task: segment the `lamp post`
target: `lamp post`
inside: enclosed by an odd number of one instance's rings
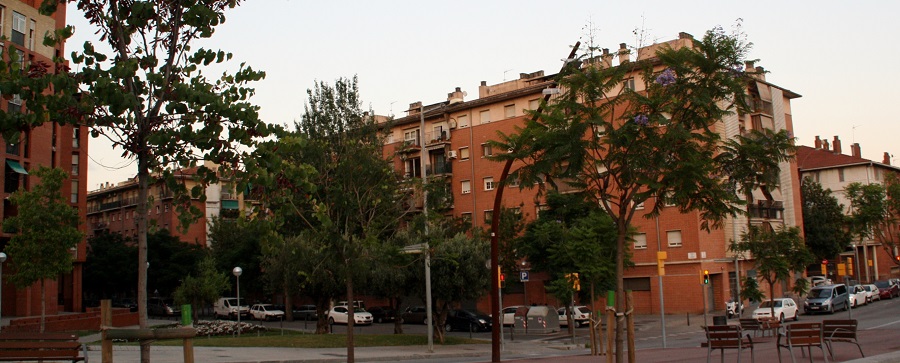
[[[2,276],[2,270],[3,264],[7,260],[7,256],[4,252],[0,252],[0,330],[2,330]]]
[[[239,278],[242,273],[242,269],[240,267],[236,267],[231,271],[236,278],[237,296],[237,308],[236,312],[237,318],[237,334],[239,338],[241,333],[240,321],[241,313],[240,290]]]

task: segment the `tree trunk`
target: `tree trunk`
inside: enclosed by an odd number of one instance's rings
[[[403,324],[402,315],[400,311],[400,307],[402,302],[402,298],[396,298],[392,300],[394,300],[395,304],[393,304],[392,309],[394,309],[395,314],[394,327],[394,334],[403,334],[403,329],[402,322]]]
[[[616,327],[615,346],[616,362],[621,363],[625,362],[624,351],[624,323],[623,319],[624,315],[619,315],[626,310],[626,303],[624,291],[624,270],[625,248],[625,242],[627,234],[627,225],[622,220],[617,227],[618,231],[617,242],[616,281],[615,311],[616,315],[615,323]],[[607,322],[608,325],[613,322]]]
[[[294,322],[293,312],[292,314],[293,306],[293,302],[292,295],[290,291],[290,286],[286,283],[283,287],[283,291],[285,295],[284,299],[285,319],[290,322]]]
[[[148,274],[148,235],[148,221],[147,221],[149,209],[148,201],[149,195],[149,156],[146,151],[138,152],[138,182],[139,186],[136,210],[138,247],[138,286],[137,290],[138,296],[138,310],[139,326],[142,330],[148,328],[147,294]],[[141,363],[150,363],[150,340],[142,340],[140,343],[140,359]],[[142,145],[147,145],[145,140]]]
[[[347,326],[347,362],[351,363],[355,362],[354,351],[354,336],[353,331],[355,319],[355,305],[353,293],[353,285],[351,265],[349,261],[345,262],[346,280],[346,289],[348,309]]]
[[[41,299],[41,306],[40,325],[39,329],[40,333],[45,333],[46,305],[45,279],[40,279]]]

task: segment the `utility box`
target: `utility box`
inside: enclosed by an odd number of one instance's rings
[[[556,308],[551,306],[531,306],[527,313],[527,333],[534,334],[543,334],[556,332],[560,331],[559,318],[558,313]]]

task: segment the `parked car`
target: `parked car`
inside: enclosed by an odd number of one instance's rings
[[[403,323],[418,323],[427,324],[427,309],[423,306],[411,306],[406,309],[401,315]]]
[[[396,320],[396,311],[388,306],[376,306],[366,310],[373,316],[374,323],[379,323],[388,322]]]
[[[894,297],[900,297],[900,288],[898,285],[894,284],[888,280],[882,280],[878,281],[875,281],[874,284],[879,290],[880,299],[891,299]]]
[[[832,280],[824,276],[810,276],[809,279],[810,282],[810,286],[814,287],[819,286],[831,285],[833,284]]]
[[[789,298],[780,298],[772,300],[767,300],[762,302],[757,309],[753,311],[752,316],[754,319],[768,318],[773,316],[784,322],[788,317],[796,321],[799,319],[799,310],[797,305],[793,299]],[[773,307],[774,305],[774,316],[772,313]]]
[[[283,319],[285,314],[284,311],[278,309],[271,304],[254,304],[250,309],[250,314],[254,319],[267,321],[272,320],[278,320]]]
[[[136,312],[138,309],[135,299],[129,298],[121,298],[123,299],[113,300],[112,307],[129,308],[129,312]]]
[[[223,297],[218,299],[214,307],[214,313],[217,318],[222,318],[237,319],[238,313],[242,317],[249,316],[250,311],[249,306],[245,305],[243,298],[238,304],[238,299],[234,297]]]
[[[877,286],[873,284],[865,284],[867,285],[862,285],[865,290],[866,290],[867,296],[867,303],[871,303],[877,300],[880,300],[880,295],[879,290]]]
[[[867,302],[867,294],[865,290],[862,285],[854,285],[850,287],[849,299],[851,307],[855,308],[860,305],[865,305]]]
[[[446,331],[468,331],[472,332],[485,331],[490,331],[492,326],[491,317],[485,314],[479,312],[475,312],[463,309],[457,309],[449,312],[444,326]]]
[[[591,316],[591,311],[589,307],[583,306],[576,306],[572,308],[572,312],[574,319],[574,325],[576,328],[584,326],[589,325],[589,321]],[[559,326],[568,326],[568,318],[566,309],[567,308],[563,307],[558,309],[559,321]]]
[[[819,312],[824,312],[833,313],[840,310],[846,310],[849,305],[849,298],[848,287],[843,284],[835,284],[837,285],[818,286],[811,289],[804,304],[804,312],[808,314]]]
[[[314,305],[309,304],[305,305],[302,305],[298,308],[293,310],[293,315],[294,319],[303,320],[315,320],[318,318],[317,311],[317,307]]]
[[[167,299],[154,297],[148,299],[148,303],[147,307],[148,315],[157,316],[177,316],[181,314],[181,311],[179,307],[175,305],[172,299]]]
[[[347,306],[334,306],[327,313],[329,324],[347,324],[348,322],[349,310]],[[373,316],[363,308],[359,307],[354,307],[354,323],[358,325],[370,325],[373,321]]]

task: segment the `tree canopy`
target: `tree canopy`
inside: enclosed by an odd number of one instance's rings
[[[805,240],[808,247],[818,260],[831,259],[848,248],[852,239],[845,229],[845,216],[843,212],[843,207],[829,189],[823,189],[820,184],[809,178],[803,178],[801,185],[801,197],[803,209],[803,228]]]

